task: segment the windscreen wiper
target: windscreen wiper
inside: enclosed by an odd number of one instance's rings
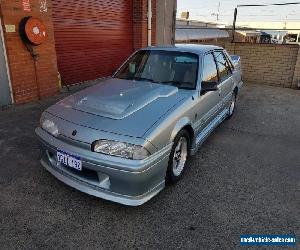
[[[164,81],[160,82],[157,83],[166,84],[177,85],[175,86],[179,87],[183,85],[191,85],[191,84],[190,82],[178,81]]]
[[[143,81],[156,82],[152,79],[141,77],[113,77],[116,78],[127,80],[132,80]]]
[[[134,77],[130,78],[132,80],[143,81],[156,82],[152,79],[141,77]]]

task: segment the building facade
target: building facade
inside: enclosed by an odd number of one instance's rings
[[[170,39],[166,41],[160,38],[169,30],[160,30],[160,35],[156,34],[157,26],[157,6],[164,4],[164,0],[117,0],[113,1],[107,0],[92,1],[84,0],[77,1],[71,0],[0,0],[1,22],[0,45],[0,106],[12,103],[25,103],[56,94],[59,90],[59,78],[61,78],[64,84],[73,84],[108,76],[136,49],[147,46],[149,36],[148,29],[151,28],[151,44],[155,45],[159,40],[165,43],[171,43]],[[33,17],[42,22],[43,33],[46,37],[45,41],[37,46],[29,45],[21,39],[20,34],[22,28],[20,24],[25,17]],[[151,24],[149,27],[148,16],[152,12]],[[40,32],[33,25],[33,32]],[[149,1],[152,9],[149,13]]]

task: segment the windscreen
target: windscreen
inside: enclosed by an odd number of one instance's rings
[[[156,83],[173,85],[179,88],[191,89],[195,89],[197,80],[198,62],[198,55],[191,53],[174,51],[152,50],[141,50],[134,54],[122,67],[114,76],[116,78],[131,80],[137,80],[154,82]]]

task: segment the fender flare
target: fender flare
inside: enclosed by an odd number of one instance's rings
[[[186,126],[191,126],[193,128],[192,124],[189,118],[187,117],[183,117],[178,121],[177,121],[172,131],[170,139],[170,142],[173,142],[176,136],[180,130]]]
[[[237,83],[235,81],[232,87],[232,93],[236,88],[239,92],[239,88]]]

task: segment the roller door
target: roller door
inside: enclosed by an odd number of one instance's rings
[[[110,75],[114,69],[120,65],[133,51],[133,12],[132,0],[77,0],[52,0],[54,29],[56,49],[58,62],[58,68],[64,82],[68,84],[72,84],[101,77]]]

